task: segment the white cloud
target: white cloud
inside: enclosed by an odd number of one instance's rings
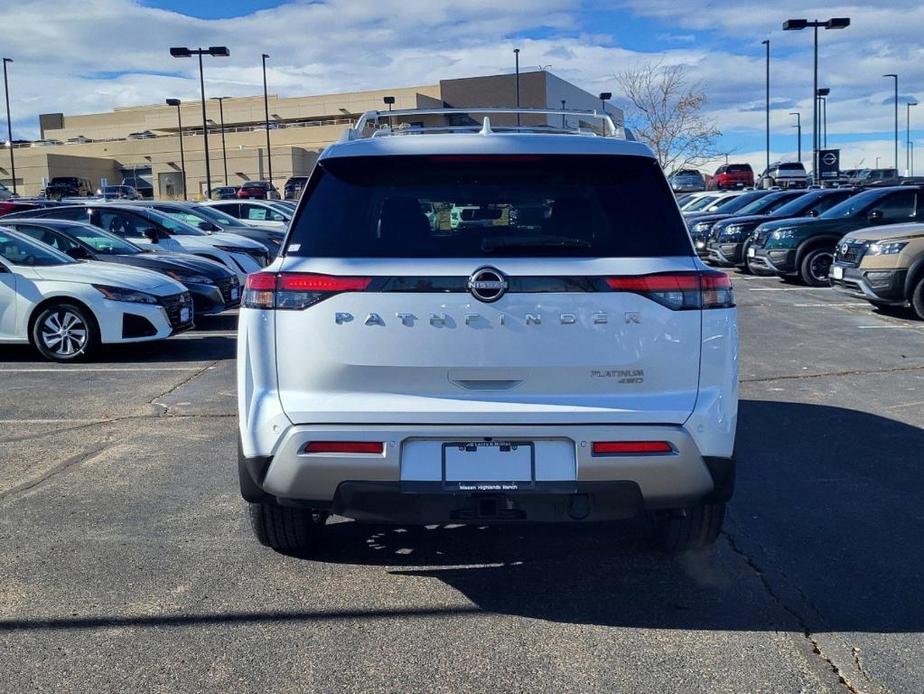
[[[169,45],[228,45],[232,54],[229,59],[206,59],[207,90],[213,94],[242,95],[259,93],[261,88],[260,53],[269,52],[269,90],[285,96],[433,83],[442,78],[511,71],[513,46],[520,46],[523,66],[552,64],[553,72],[592,91],[615,91],[612,76],[626,64],[656,58],[688,64],[709,93],[709,114],[723,131],[760,137],[763,127],[763,38],[771,37],[773,58],[774,133],[790,135],[790,111],[801,110],[808,145],[811,119],[811,33],[780,31],[781,21],[789,16],[850,16],[854,23],[846,30],[821,32],[821,84],[833,89],[829,105],[829,135],[888,132],[892,126],[889,83],[880,76],[888,71],[901,73],[902,94],[924,94],[924,51],[920,39],[924,8],[917,0],[835,5],[826,2],[740,0],[734,5],[676,0],[624,0],[623,6],[661,22],[674,47],[655,56],[619,46],[619,35],[580,33],[588,25],[600,30],[579,0],[533,0],[529,3],[498,3],[494,0],[348,0],[300,1],[241,17],[208,21],[142,6],[131,0],[21,0],[5,8],[0,30],[2,51],[16,59],[9,72],[17,137],[37,136],[37,114],[44,112],[86,113],[108,110],[117,105],[160,103],[167,95],[190,100],[198,97],[196,62],[169,58]],[[508,37],[548,26],[564,33],[558,38],[512,40]],[[132,71],[115,79],[93,79],[97,73]],[[860,155],[868,145],[844,147]],[[725,38],[713,45],[714,32]]]

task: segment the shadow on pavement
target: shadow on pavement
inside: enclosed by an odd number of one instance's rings
[[[330,523],[322,552],[308,560],[347,565],[379,566],[400,576],[440,581],[463,594],[475,606],[378,609],[263,611],[141,616],[81,616],[47,619],[9,619],[0,621],[0,632],[18,629],[76,629],[128,625],[144,626],[349,619],[398,619],[488,612],[570,623],[664,629],[778,631],[819,631],[889,633],[924,632],[924,602],[919,599],[924,560],[921,550],[924,443],[923,429],[870,414],[828,406],[751,400],[741,402],[738,445],[739,487],[732,503],[734,547],[723,537],[713,552],[671,559],[649,548],[644,521],[583,526],[441,526],[431,528],[363,525],[348,521]],[[267,565],[300,560],[266,553]],[[310,580],[311,568],[305,563],[305,580]]]

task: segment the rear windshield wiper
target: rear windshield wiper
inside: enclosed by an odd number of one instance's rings
[[[592,244],[585,240],[574,238],[551,236],[497,236],[482,239],[481,248],[482,252],[490,252],[503,249],[518,249],[541,248],[549,249],[562,248],[591,248]]]

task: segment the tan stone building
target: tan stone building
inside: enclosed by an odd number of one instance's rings
[[[136,179],[150,183],[156,196],[166,198],[182,197],[183,184],[177,107],[164,105],[117,108],[109,113],[81,115],[49,114],[40,115],[41,141],[14,147],[17,189],[21,196],[39,195],[45,181],[55,176],[87,177],[95,187],[104,180],[111,185]],[[453,107],[509,107],[515,105],[515,75],[501,75],[445,80],[436,85],[286,98],[269,95],[272,177],[279,189],[290,175],[307,175],[324,146],[338,139],[363,111],[385,110],[384,97],[393,96],[395,109]],[[269,178],[263,95],[207,101],[208,144],[212,188]],[[520,102],[523,107],[560,109],[564,100],[567,109],[600,109],[600,100],[595,96],[543,70],[520,75]],[[180,105],[187,188],[190,198],[205,197],[206,181],[201,102],[197,100]],[[13,188],[8,152],[0,152],[0,182]],[[623,113],[609,104],[608,110],[620,124]]]

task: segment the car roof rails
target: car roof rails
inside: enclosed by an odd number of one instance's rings
[[[435,108],[431,109],[411,109],[387,111],[369,111],[362,114],[353,126],[346,131],[340,141],[346,141],[378,137],[413,135],[465,133],[487,136],[497,133],[523,133],[612,137],[625,140],[635,139],[621,125],[617,125],[611,114],[595,110],[512,108]],[[422,118],[418,123],[408,122],[408,118]]]

